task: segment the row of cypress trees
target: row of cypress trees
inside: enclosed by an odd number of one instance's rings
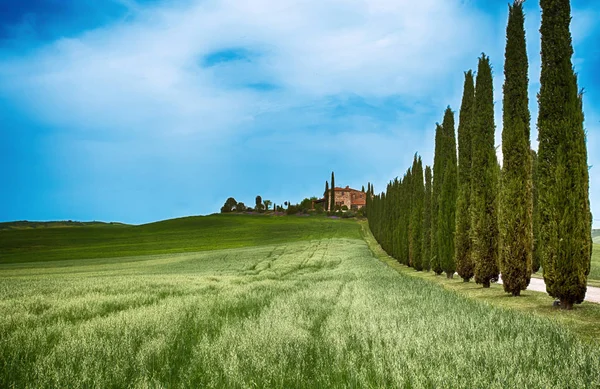
[[[569,28],[571,17],[570,0],[541,0],[542,16],[541,87],[539,95],[539,152],[531,151],[528,88],[528,69],[522,0],[516,0],[509,7],[505,56],[503,96],[502,169],[496,158],[492,67],[485,53],[479,59],[476,78],[472,71],[466,72],[458,128],[458,159],[454,115],[449,106],[445,111],[442,124],[436,124],[433,168],[426,166],[424,172],[421,157],[415,154],[412,164],[401,179],[396,178],[388,184],[385,192],[375,196],[372,185],[368,185],[367,207],[370,228],[382,247],[401,262],[418,270],[432,270],[437,274],[445,273],[449,279],[457,272],[466,283],[473,278],[485,287],[498,280],[501,272],[504,290],[516,297],[529,285],[531,274],[543,267],[548,294],[559,299],[563,308],[569,309],[584,299],[591,260],[591,215],[589,201],[589,182],[581,95],[571,60],[573,53]]]

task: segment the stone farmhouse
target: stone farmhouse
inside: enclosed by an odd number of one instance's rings
[[[350,210],[357,210],[361,208],[366,205],[366,193],[359,190],[353,189],[348,186],[344,187],[346,188],[337,187],[334,189],[335,193],[335,204],[334,208],[330,203],[330,208],[328,211],[335,209],[335,206],[343,207],[344,205]],[[322,204],[324,207],[325,201],[325,197],[322,198],[313,202],[313,206],[318,203]],[[330,197],[330,190],[325,195],[328,200]]]

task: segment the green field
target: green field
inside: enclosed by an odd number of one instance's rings
[[[205,250],[217,247],[219,242],[194,244],[206,251],[93,259],[22,263],[27,256],[15,250],[12,264],[0,264],[0,387],[212,387],[235,388],[264,387],[439,387],[443,388],[568,387],[600,387],[600,351],[596,344],[585,342],[558,322],[498,307],[450,292],[432,282],[397,272],[376,257],[361,236],[359,223],[325,219],[247,217],[239,222],[243,227],[229,239],[222,239],[224,249]],[[185,219],[162,224],[175,223],[183,236],[213,236],[199,228],[197,219],[189,219],[191,231],[184,232]],[[290,242],[260,243],[285,239],[285,233],[263,235],[267,229],[289,231]],[[83,245],[61,251],[92,257]],[[212,226],[233,221],[228,217],[212,217]],[[154,230],[157,236],[168,236],[167,231]],[[167,240],[166,251],[171,251],[173,242]],[[159,251],[160,245],[148,245],[154,252]]]
[[[17,229],[0,231],[0,263],[12,263],[74,259],[108,258],[156,254],[190,252],[271,244],[314,239],[342,237],[360,238],[359,228],[355,222],[348,220],[334,220],[324,217],[282,217],[239,215],[213,215],[209,216],[189,217],[136,226],[117,224],[101,224],[78,227],[56,228]]]
[[[96,226],[119,225],[126,225],[122,223],[107,223],[94,221],[90,222],[64,221],[33,222],[25,221],[15,221],[13,222],[0,222],[0,230],[28,229],[49,228],[65,228],[76,227],[89,226],[87,227]]]
[[[600,244],[594,244],[593,246],[592,257],[591,267],[589,277],[590,280],[592,280],[600,282]]]

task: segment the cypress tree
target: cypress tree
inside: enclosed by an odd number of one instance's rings
[[[397,177],[389,184],[387,193],[388,193],[387,199],[389,208],[388,215],[390,227],[388,230],[390,232],[391,248],[392,257],[396,258],[399,262],[403,262],[405,258],[402,254],[403,242],[400,237],[401,233],[408,228],[408,226],[404,226],[397,222],[400,214],[400,209],[401,201],[399,201],[399,194],[398,190],[401,185],[401,180],[400,182]]]
[[[368,209],[370,208],[371,200],[371,191],[370,182],[368,182],[366,195],[364,209],[364,214],[368,219]]]
[[[366,215],[368,215],[369,209],[370,204],[372,204],[372,200],[374,195],[374,191],[373,184],[370,184],[369,187],[369,191],[368,189],[369,194],[367,197],[367,203],[368,207],[367,208]]]
[[[585,296],[591,256],[591,217],[589,199],[589,183],[586,142],[583,124],[582,97],[578,92],[577,79],[571,60],[573,52],[570,30],[571,13],[569,0],[541,0],[542,18],[540,31],[541,35],[541,78],[540,82],[538,128],[539,139],[538,160],[538,199],[540,231],[538,243],[541,250],[542,264],[547,292],[553,297],[560,299],[560,307],[571,310],[573,303],[581,303]]]
[[[411,207],[412,205],[411,190],[413,179],[412,168],[409,168],[399,188],[400,192],[400,201],[394,201],[395,205],[400,207],[397,218],[395,218],[394,226],[399,227],[400,229],[401,246],[402,250],[399,254],[399,258],[401,258],[401,262],[408,266],[412,266],[412,261],[410,249],[411,229],[412,229],[411,222]]]
[[[389,197],[390,205],[392,209],[392,220],[389,222],[392,224],[394,233],[394,241],[396,245],[396,253],[395,257],[402,263],[409,265],[410,263],[409,252],[409,240],[410,220],[406,216],[406,208],[409,204],[410,199],[406,198],[406,194],[404,191],[409,179],[405,176],[402,180],[395,179],[391,191],[391,196]],[[404,218],[404,222],[400,222],[401,218]],[[410,175],[410,168],[407,174]]]
[[[471,128],[473,124],[473,112],[475,92],[473,73],[470,69],[465,75],[465,79],[460,114],[460,121],[458,129],[458,191],[456,217],[455,254],[457,271],[460,277],[467,283],[474,275],[474,266],[471,253],[471,245],[470,230],[471,226],[470,205],[471,179],[471,150],[472,146],[471,137]]]
[[[399,210],[399,205],[398,196],[399,198],[398,188],[401,182],[397,177],[389,183],[386,195],[386,208],[387,210],[386,215],[388,228],[387,229],[389,245],[392,256],[402,263],[405,258],[399,254],[402,246],[402,243],[399,238],[400,235],[399,224],[395,222],[397,221],[397,214]],[[402,226],[405,231],[409,226]]]
[[[473,125],[471,134],[472,142],[471,191],[471,222],[472,256],[475,266],[474,273],[476,282],[482,284],[484,288],[490,287],[490,283],[497,281],[499,272],[497,263],[498,257],[497,195],[498,166],[494,143],[494,134],[495,130],[493,100],[493,86],[492,73],[489,58],[483,54],[479,60],[476,81],[474,115]]]
[[[331,184],[330,203],[330,209],[332,213],[333,211],[334,213],[336,204],[335,201],[335,186],[334,173],[332,170],[331,179]]]
[[[442,127],[436,122],[435,142],[435,146],[433,168],[432,197],[431,200],[431,239],[430,262],[431,269],[438,275],[442,273],[442,269],[438,254],[438,241],[437,237],[439,204],[439,194],[441,190],[442,183],[443,159],[441,154],[442,146]]]
[[[420,155],[417,159],[417,154],[415,154],[412,168],[413,174],[412,192],[411,225],[411,238],[410,245],[412,265],[418,272],[423,270],[422,248],[423,244],[423,203],[424,191],[423,174],[422,161]]]
[[[432,179],[431,166],[425,166],[425,184],[424,189],[423,212],[423,236],[422,240],[423,242],[422,255],[423,269],[429,271],[430,269],[431,235],[431,213]]]
[[[406,232],[405,239],[405,244],[408,260],[405,264],[411,267],[414,267],[413,260],[414,262],[413,253],[411,246],[413,237],[413,233],[414,227],[412,217],[412,211],[414,202],[413,195],[413,190],[415,182],[416,181],[415,176],[416,172],[413,171],[412,164],[409,170],[408,179],[404,189],[405,193],[404,195],[407,200],[404,209],[405,225],[409,227]]]
[[[456,209],[457,187],[457,167],[456,144],[454,114],[451,109],[447,107],[442,125],[443,135],[442,142],[443,148],[442,152],[443,160],[442,186],[439,196],[437,238],[438,236],[438,255],[442,269],[446,274],[448,278],[453,278],[456,268],[454,257],[455,251],[454,241],[455,235]]]
[[[532,268],[533,234],[533,207],[530,136],[530,114],[528,106],[528,63],[526,49],[523,6],[521,0],[515,0],[513,6],[509,5],[509,15],[506,33],[505,65],[504,70],[505,80],[503,90],[503,116],[502,149],[503,154],[502,183],[500,191],[499,234],[500,232],[499,259],[503,287],[506,292],[516,296],[529,285]]]
[[[537,153],[533,150],[531,150],[532,172],[532,187],[533,209],[533,242],[532,265],[532,273],[538,272],[541,266],[541,251],[540,247],[538,243],[539,229],[538,195],[537,194]]]
[[[325,212],[327,212],[329,208],[329,196],[330,198],[328,182],[326,181],[324,196],[324,208]]]

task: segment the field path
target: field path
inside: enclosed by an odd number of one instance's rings
[[[586,294],[585,301],[597,303],[600,303],[600,288],[591,286],[588,285]],[[527,289],[529,290],[541,292],[546,292],[546,287],[543,279],[535,278],[531,278],[530,284]],[[502,282],[501,277],[498,282],[500,285]]]

